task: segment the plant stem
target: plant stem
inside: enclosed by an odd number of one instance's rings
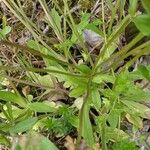
[[[102,142],[102,150],[107,150],[106,138],[105,133],[105,132],[106,121],[105,118],[102,124],[102,129],[101,133],[102,137],[101,135],[102,140],[101,138]]]
[[[56,70],[48,69],[35,68],[29,67],[22,68],[20,67],[16,68],[18,67],[12,67],[0,65],[0,69],[5,70],[19,70],[23,71],[23,70],[27,71],[36,72],[48,73],[49,72],[50,73],[64,75],[76,77],[82,78],[86,78],[89,76],[83,75],[70,73]]]

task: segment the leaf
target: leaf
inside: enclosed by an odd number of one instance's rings
[[[100,111],[101,105],[101,100],[99,92],[97,88],[94,88],[91,92],[91,96],[92,102],[98,111],[99,109]]]
[[[31,109],[33,111],[38,112],[42,112],[40,113],[44,112],[46,113],[47,112],[54,112],[57,110],[53,107],[52,107],[45,103],[39,102],[33,102],[35,103],[30,103],[29,105],[29,109]]]
[[[35,150],[33,149],[40,150],[58,150],[58,149],[49,139],[38,133],[32,132],[31,133],[22,135],[18,140],[16,144],[18,145],[15,147],[15,150],[17,150],[16,148],[20,148],[18,150]]]
[[[129,79],[128,78],[128,73],[129,72],[125,71],[121,73],[117,76],[114,86],[114,91],[119,94],[123,94],[125,92],[129,91],[130,89],[133,85]]]
[[[62,30],[61,25],[61,16],[59,16],[58,12],[53,8],[51,12],[51,14],[52,20],[51,25],[54,30],[54,32],[55,32],[57,36],[62,35],[62,31],[61,28]]]
[[[78,97],[74,102],[73,106],[74,106],[80,110],[82,108],[83,102],[83,97]]]
[[[140,71],[144,78],[146,78],[149,82],[150,80],[150,75],[149,71],[144,65],[140,65],[138,69]]]
[[[29,118],[20,122],[16,124],[8,130],[10,131],[8,132],[13,133],[21,133],[31,129],[36,123],[38,120],[38,118],[36,117],[32,117],[34,118]]]
[[[124,139],[130,138],[129,137],[129,135],[122,130],[115,128],[115,129],[110,127],[106,127],[106,138],[108,141],[111,140],[116,142],[121,141]]]
[[[145,8],[148,13],[150,13],[150,0],[141,0],[144,8]]]
[[[140,148],[137,148],[136,142],[131,140],[128,138],[129,139],[125,139],[114,144],[113,149],[114,150],[137,150]]]
[[[78,66],[78,68],[82,73],[86,74],[90,74],[91,70],[87,65],[82,64]]]
[[[98,83],[99,84],[103,82],[107,82],[114,83],[115,79],[113,76],[106,74],[100,74],[96,76],[95,75],[92,81],[95,83]]]
[[[40,145],[40,150],[58,150],[58,148],[48,139],[44,137],[43,138]]]
[[[0,32],[0,35],[2,38],[5,37],[9,32],[10,34],[11,28],[10,26],[5,26]]]
[[[85,14],[82,14],[81,20],[79,24],[76,25],[76,30],[78,31],[79,35],[82,35],[83,28],[84,29],[85,29],[89,22],[89,17],[91,16],[87,13],[83,13]],[[78,40],[79,36],[78,38],[77,35],[73,32],[71,39],[71,42],[74,43]],[[83,36],[81,36],[81,37],[82,37]]]
[[[89,106],[85,106],[83,112],[83,117],[82,115],[83,119],[82,122],[83,120],[82,129],[82,135],[89,146],[89,149],[93,149],[92,148],[94,144],[94,139],[93,134],[92,127],[89,117]]]
[[[137,116],[129,114],[127,114],[126,117],[130,123],[131,123],[141,129],[142,127],[143,129],[143,122],[141,118]]]
[[[10,141],[4,136],[0,135],[0,145],[10,146]]]
[[[65,139],[66,143],[65,141],[65,146],[67,149],[68,150],[75,150],[75,146],[76,148],[73,138],[68,135],[67,136]]]
[[[89,23],[86,27],[86,29],[90,30],[102,36],[103,34],[101,30],[100,32],[100,29],[93,23]],[[102,24],[100,20],[97,22],[100,24]]]
[[[150,15],[139,15],[141,16],[137,16],[133,21],[138,29],[145,35],[148,36],[150,35],[150,26],[149,28],[150,24]]]
[[[135,101],[140,102],[149,101],[150,99],[150,93],[143,90],[137,87],[131,87],[129,91],[125,93],[124,92],[124,97],[121,99],[124,100]]]
[[[40,44],[36,41],[32,40],[28,40],[27,42],[27,46],[35,50],[38,50],[42,53],[48,55],[46,54],[50,54],[47,48],[46,48],[42,45]]]
[[[130,0],[130,3],[129,12],[132,16],[133,15],[136,13],[137,8],[138,0]]]
[[[53,87],[53,82],[51,76],[52,75],[46,74],[48,75],[44,75],[42,76],[37,73],[29,72],[27,72],[27,74],[29,77],[30,78],[33,80],[35,81],[33,82],[35,82],[42,85]]]
[[[140,114],[138,115],[144,118],[148,118],[149,120],[149,117],[144,113],[149,112],[150,112],[150,108],[149,108],[146,106],[142,104],[132,101],[122,100],[121,102],[127,106],[131,109],[131,113],[133,113]]]
[[[5,101],[8,102],[12,102],[19,105],[19,106],[23,107],[27,106],[26,105],[25,99],[18,95],[14,93],[7,91],[0,91],[0,99]]]
[[[77,86],[79,87],[73,89],[69,94],[70,97],[75,97],[76,98],[84,94],[85,91],[85,87],[81,86]]]
[[[119,114],[120,116],[119,110],[118,112],[115,108],[110,114],[108,118],[108,121],[111,127],[115,129],[117,127],[119,120]]]

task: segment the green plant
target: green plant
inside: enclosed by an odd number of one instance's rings
[[[71,132],[72,129],[76,128],[78,135],[76,146],[78,148],[83,137],[90,150],[94,149],[97,138],[101,149],[106,150],[107,145],[110,141],[117,142],[121,142],[116,145],[116,149],[126,143],[129,144],[127,148],[136,149],[135,145],[126,141],[130,136],[120,127],[125,118],[136,127],[143,128],[143,118],[150,119],[149,113],[150,109],[142,103],[150,98],[150,93],[135,85],[135,81],[144,79],[150,82],[150,66],[145,67],[141,66],[135,71],[129,73],[129,68],[136,60],[142,56],[150,54],[150,41],[137,45],[143,38],[150,35],[149,23],[150,21],[149,8],[146,4],[147,1],[142,1],[143,5],[148,12],[147,14],[138,15],[137,10],[138,0],[130,1],[129,11],[124,14],[124,10],[119,10],[120,7],[124,8],[127,2],[121,3],[121,1],[117,0],[114,8],[110,0],[102,1],[102,14],[101,19],[90,20],[90,14],[81,12],[79,13],[80,17],[75,21],[70,11],[68,0],[63,0],[63,7],[60,6],[57,0],[52,3],[53,9],[50,10],[45,0],[38,0],[45,14],[44,22],[53,30],[51,37],[43,33],[40,29],[36,27],[36,23],[31,21],[24,12],[22,4],[19,0],[15,1],[4,0],[5,4],[25,26],[33,34],[33,39],[28,41],[26,47],[6,40],[1,40],[0,43],[22,50],[17,60],[20,62],[20,67],[17,67],[1,65],[0,68],[2,71],[1,76],[11,82],[14,81],[25,83],[25,79],[15,79],[10,77],[6,72],[11,70],[20,71],[25,71],[25,76],[31,86],[37,86],[46,88],[44,92],[36,101],[31,95],[22,96],[15,87],[10,93],[6,89],[0,90],[1,108],[1,116],[2,120],[1,127],[2,133],[6,133],[12,136],[15,134],[27,132],[48,130],[56,134],[65,135]],[[85,43],[82,34],[84,29],[92,30],[102,37],[103,41],[103,45],[94,59],[91,53]],[[140,31],[130,42],[118,50],[118,40],[126,28],[133,21]],[[49,93],[56,95],[61,91],[66,94],[70,102],[73,97],[73,103],[65,104],[57,104],[57,102],[49,101],[43,97]],[[37,68],[33,67],[32,62],[28,62],[25,57],[28,52],[42,58],[45,64],[45,68]],[[112,16],[107,27],[105,20],[105,7],[108,7]],[[80,46],[78,52],[80,56],[77,60],[74,56],[71,50],[76,45]],[[121,68],[119,63],[126,59],[130,59]],[[121,16],[116,17],[118,11],[120,11]],[[93,108],[97,113],[91,112]],[[63,85],[63,88],[58,86]],[[57,39],[55,42],[53,38]],[[115,71],[119,68],[119,71]]]
[[[135,144],[136,143],[130,142],[127,140],[123,140],[125,141],[122,141],[118,143],[114,146],[114,150],[137,150],[137,148]]]

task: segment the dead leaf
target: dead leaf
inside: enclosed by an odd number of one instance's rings
[[[75,150],[75,145],[73,139],[68,135],[65,139],[66,140],[65,145],[65,146],[67,149],[68,150]]]
[[[24,95],[25,96],[29,95],[30,91],[30,86],[25,86],[22,90],[22,92]]]

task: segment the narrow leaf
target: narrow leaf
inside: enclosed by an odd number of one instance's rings
[[[136,0],[130,0],[130,4],[129,11],[131,15],[134,15],[137,9],[137,7],[138,1]]]
[[[8,102],[12,102],[19,105],[19,106],[23,107],[27,106],[26,105],[25,99],[14,93],[7,91],[0,91],[0,99],[5,101]]]
[[[150,112],[150,108],[149,108],[146,106],[142,104],[132,101],[122,100],[121,102],[123,103],[131,109],[133,113],[140,114],[138,115],[144,118],[148,118],[149,120],[149,117],[144,113],[149,112]]]
[[[31,111],[40,112],[46,112],[44,113],[49,112],[53,112],[57,110],[53,107],[52,107],[45,103],[38,102],[34,102],[34,103],[29,104],[29,109],[33,110]]]
[[[144,7],[149,14],[150,12],[150,0],[141,0]]]
[[[83,120],[83,124],[82,128],[83,130],[82,135],[86,141],[89,146],[89,149],[92,149],[94,142],[93,134],[92,127],[89,117],[89,108],[90,107],[86,106],[84,108]]]

